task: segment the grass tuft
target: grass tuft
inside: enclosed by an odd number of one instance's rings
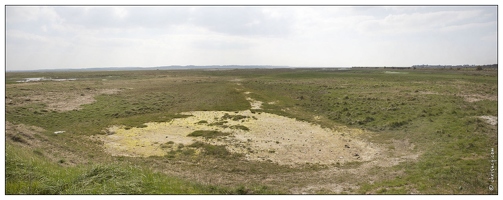
[[[197,130],[187,135],[187,136],[194,137],[203,137],[207,139],[210,139],[215,138],[221,136],[227,136],[231,134],[219,131],[200,130]]]

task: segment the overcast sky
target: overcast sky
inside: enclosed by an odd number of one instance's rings
[[[189,6],[58,6],[41,7],[27,6],[6,6],[6,70],[108,67],[147,67],[177,65],[274,65],[307,67],[394,66],[409,66],[417,64],[497,64],[497,6],[428,6],[424,7],[414,6],[257,6],[250,7],[230,6],[219,7]]]

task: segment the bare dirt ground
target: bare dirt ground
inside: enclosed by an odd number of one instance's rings
[[[175,119],[169,122],[159,123],[146,123],[146,128],[132,128],[127,131],[124,127],[116,126],[109,127],[107,132],[111,134],[102,137],[107,153],[118,156],[132,156],[136,157],[161,156],[166,155],[169,150],[161,146],[169,142],[176,144],[189,145],[197,141],[218,145],[224,145],[231,152],[244,154],[247,160],[270,161],[284,165],[293,165],[309,163],[326,164],[343,164],[349,162],[369,162],[373,165],[386,166],[391,166],[408,159],[415,159],[418,155],[410,157],[404,156],[391,159],[383,159],[383,147],[358,139],[358,135],[366,133],[362,130],[345,127],[339,127],[335,130],[321,127],[317,125],[273,114],[260,112],[253,112],[249,110],[235,112],[215,111],[196,111],[180,113],[191,117]],[[230,133],[229,136],[207,139],[200,137],[191,137],[186,135],[198,130],[212,130]],[[248,98],[253,108],[259,109],[262,102]],[[225,116],[240,116],[240,120],[225,119]],[[233,128],[238,125],[243,126],[250,130],[244,130]],[[405,145],[395,145],[411,147],[407,140]]]
[[[497,96],[478,95],[461,95],[464,97],[465,101],[470,102],[475,102],[483,100],[497,101]]]
[[[463,97],[465,101],[470,102],[475,102],[485,100],[493,101],[497,101],[497,96],[489,95],[469,94],[471,95],[465,94],[455,94],[462,97]],[[420,91],[419,94],[428,95],[440,95],[440,93],[428,91]]]
[[[83,92],[77,92],[79,91],[61,93],[59,92],[50,92],[39,95],[35,95],[30,97],[33,101],[39,101],[47,104],[48,109],[62,112],[66,111],[75,110],[79,110],[81,105],[90,104],[96,101],[94,97],[101,94],[114,94],[120,91],[119,89],[103,89],[101,90],[91,90]]]
[[[114,155],[131,156],[161,156],[168,153],[159,146],[170,141],[179,144],[188,145],[196,141],[206,142],[217,145],[225,145],[229,151],[245,154],[246,159],[264,161],[270,160],[280,164],[296,164],[311,163],[328,164],[343,163],[351,161],[367,161],[373,159],[375,154],[379,152],[380,148],[358,140],[351,137],[351,135],[363,134],[361,130],[347,128],[340,131],[324,129],[319,126],[289,118],[267,113],[253,113],[247,110],[237,112],[209,111],[195,111],[180,114],[193,115],[189,118],[177,119],[170,122],[160,123],[147,123],[147,128],[134,128],[127,130],[120,128],[115,130],[115,134],[106,136],[104,139],[107,151]],[[207,140],[197,137],[186,136],[196,130],[215,130],[231,133],[228,137]],[[219,121],[225,114],[245,116],[245,119],[237,121],[227,120],[226,127],[208,125]],[[236,125],[241,125],[247,127],[248,131],[229,128]],[[197,123],[201,121],[207,121],[208,123]]]
[[[95,96],[103,94],[114,94],[118,93],[121,89],[94,89],[89,88],[85,89],[78,89],[61,92],[62,91],[41,91],[26,89],[20,89],[26,92],[24,96],[6,96],[6,104],[9,106],[22,106],[31,103],[42,103],[47,105],[47,109],[62,112],[74,110],[79,110],[81,105],[89,104],[95,102]],[[28,82],[26,83],[19,84],[10,87],[21,87],[37,84],[44,84],[40,82]]]
[[[192,116],[185,118],[178,118],[169,122],[157,123],[146,123],[144,128],[132,128],[127,130],[119,125],[110,127],[106,131],[107,135],[98,136],[104,144],[105,152],[114,156],[121,156],[142,157],[167,155],[171,151],[175,151],[180,145],[187,146],[196,142],[202,142],[217,145],[224,145],[229,152],[244,154],[243,159],[253,161],[270,162],[293,167],[305,164],[317,164],[337,167],[331,167],[315,172],[265,176],[266,177],[236,177],[222,172],[217,174],[207,173],[197,174],[186,172],[180,168],[176,174],[191,179],[211,183],[217,182],[224,185],[251,179],[266,184],[279,184],[287,180],[304,184],[293,184],[288,190],[294,194],[309,194],[324,190],[330,193],[336,193],[356,191],[359,187],[357,182],[347,180],[356,179],[367,180],[371,182],[402,175],[403,171],[385,174],[367,175],[377,167],[387,168],[406,161],[416,161],[421,153],[415,151],[415,145],[407,140],[403,141],[395,140],[391,143],[393,149],[389,150],[389,145],[378,144],[369,142],[361,138],[369,132],[344,126],[337,127],[333,129],[323,128],[319,125],[269,113],[259,112],[263,103],[250,97],[251,93],[242,88],[236,88],[237,91],[242,92],[250,103],[251,110],[247,110],[231,112],[221,111],[195,111],[179,113]],[[231,134],[209,139],[201,137],[190,137],[189,134],[197,130],[218,131]],[[248,130],[232,128],[236,126],[245,126]],[[240,118],[233,121],[234,115]],[[271,105],[277,102],[266,102]],[[320,116],[313,116],[316,120]]]
[[[480,116],[479,118],[483,119],[489,124],[495,126],[498,124],[498,117],[496,116]]]

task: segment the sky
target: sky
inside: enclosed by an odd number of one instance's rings
[[[302,67],[398,66],[409,66],[421,64],[497,64],[497,6],[5,6],[5,62],[7,71],[17,70],[112,67],[148,67],[178,65],[268,65]]]

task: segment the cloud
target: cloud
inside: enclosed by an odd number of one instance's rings
[[[468,30],[475,30],[487,28],[496,30],[495,29],[496,26],[497,28],[497,23],[496,21],[492,21],[490,22],[470,23],[463,24],[459,24],[442,27],[438,29],[439,31],[446,32],[452,32]]]
[[[492,31],[494,32],[489,32],[484,34],[481,38],[481,40],[487,42],[491,42],[496,45],[497,45],[497,41],[498,37],[497,31]]]
[[[245,40],[236,39],[222,38],[200,38],[202,39],[197,39],[193,41],[191,45],[195,48],[201,49],[212,50],[231,51],[250,48],[252,45],[251,43]]]
[[[63,19],[61,29],[74,30],[89,32],[100,30],[102,31],[118,29],[122,30],[127,29],[153,29],[165,32],[170,32],[178,26],[197,26],[218,33],[222,33],[232,35],[284,36],[289,33],[291,23],[288,19],[279,15],[270,12],[264,11],[259,7],[187,7],[139,6],[111,7],[107,6],[89,7],[54,7],[54,12]]]
[[[357,29],[360,34],[373,35],[385,34],[386,35],[396,35],[413,33],[436,32],[440,30],[456,30],[452,27],[464,27],[461,25],[463,21],[478,17],[482,15],[481,10],[469,10],[465,11],[447,11],[429,12],[421,13],[417,12],[413,13],[395,14],[390,14],[383,18],[376,18],[359,22]]]
[[[283,36],[288,35],[291,28],[291,21],[281,15],[281,13],[273,12],[269,9],[264,10],[259,7],[198,7],[192,10],[189,22],[194,25],[204,27],[211,31],[233,35],[247,35],[251,36],[255,35],[260,36]]]
[[[32,41],[45,43],[50,41],[48,38],[35,34],[25,32],[18,30],[7,30],[6,33],[6,37],[9,38],[9,41]]]
[[[29,69],[34,67],[33,63],[50,68],[115,66],[153,66],[177,64],[261,64],[301,66],[404,65],[439,63],[452,64],[457,61],[473,64],[483,61],[497,62],[497,6],[313,6],[122,6],[6,6],[6,69]]]
[[[60,19],[57,13],[55,13],[53,9],[49,7],[44,7],[22,6],[6,6],[6,20],[7,24],[20,23],[20,22],[33,21],[56,21]]]

